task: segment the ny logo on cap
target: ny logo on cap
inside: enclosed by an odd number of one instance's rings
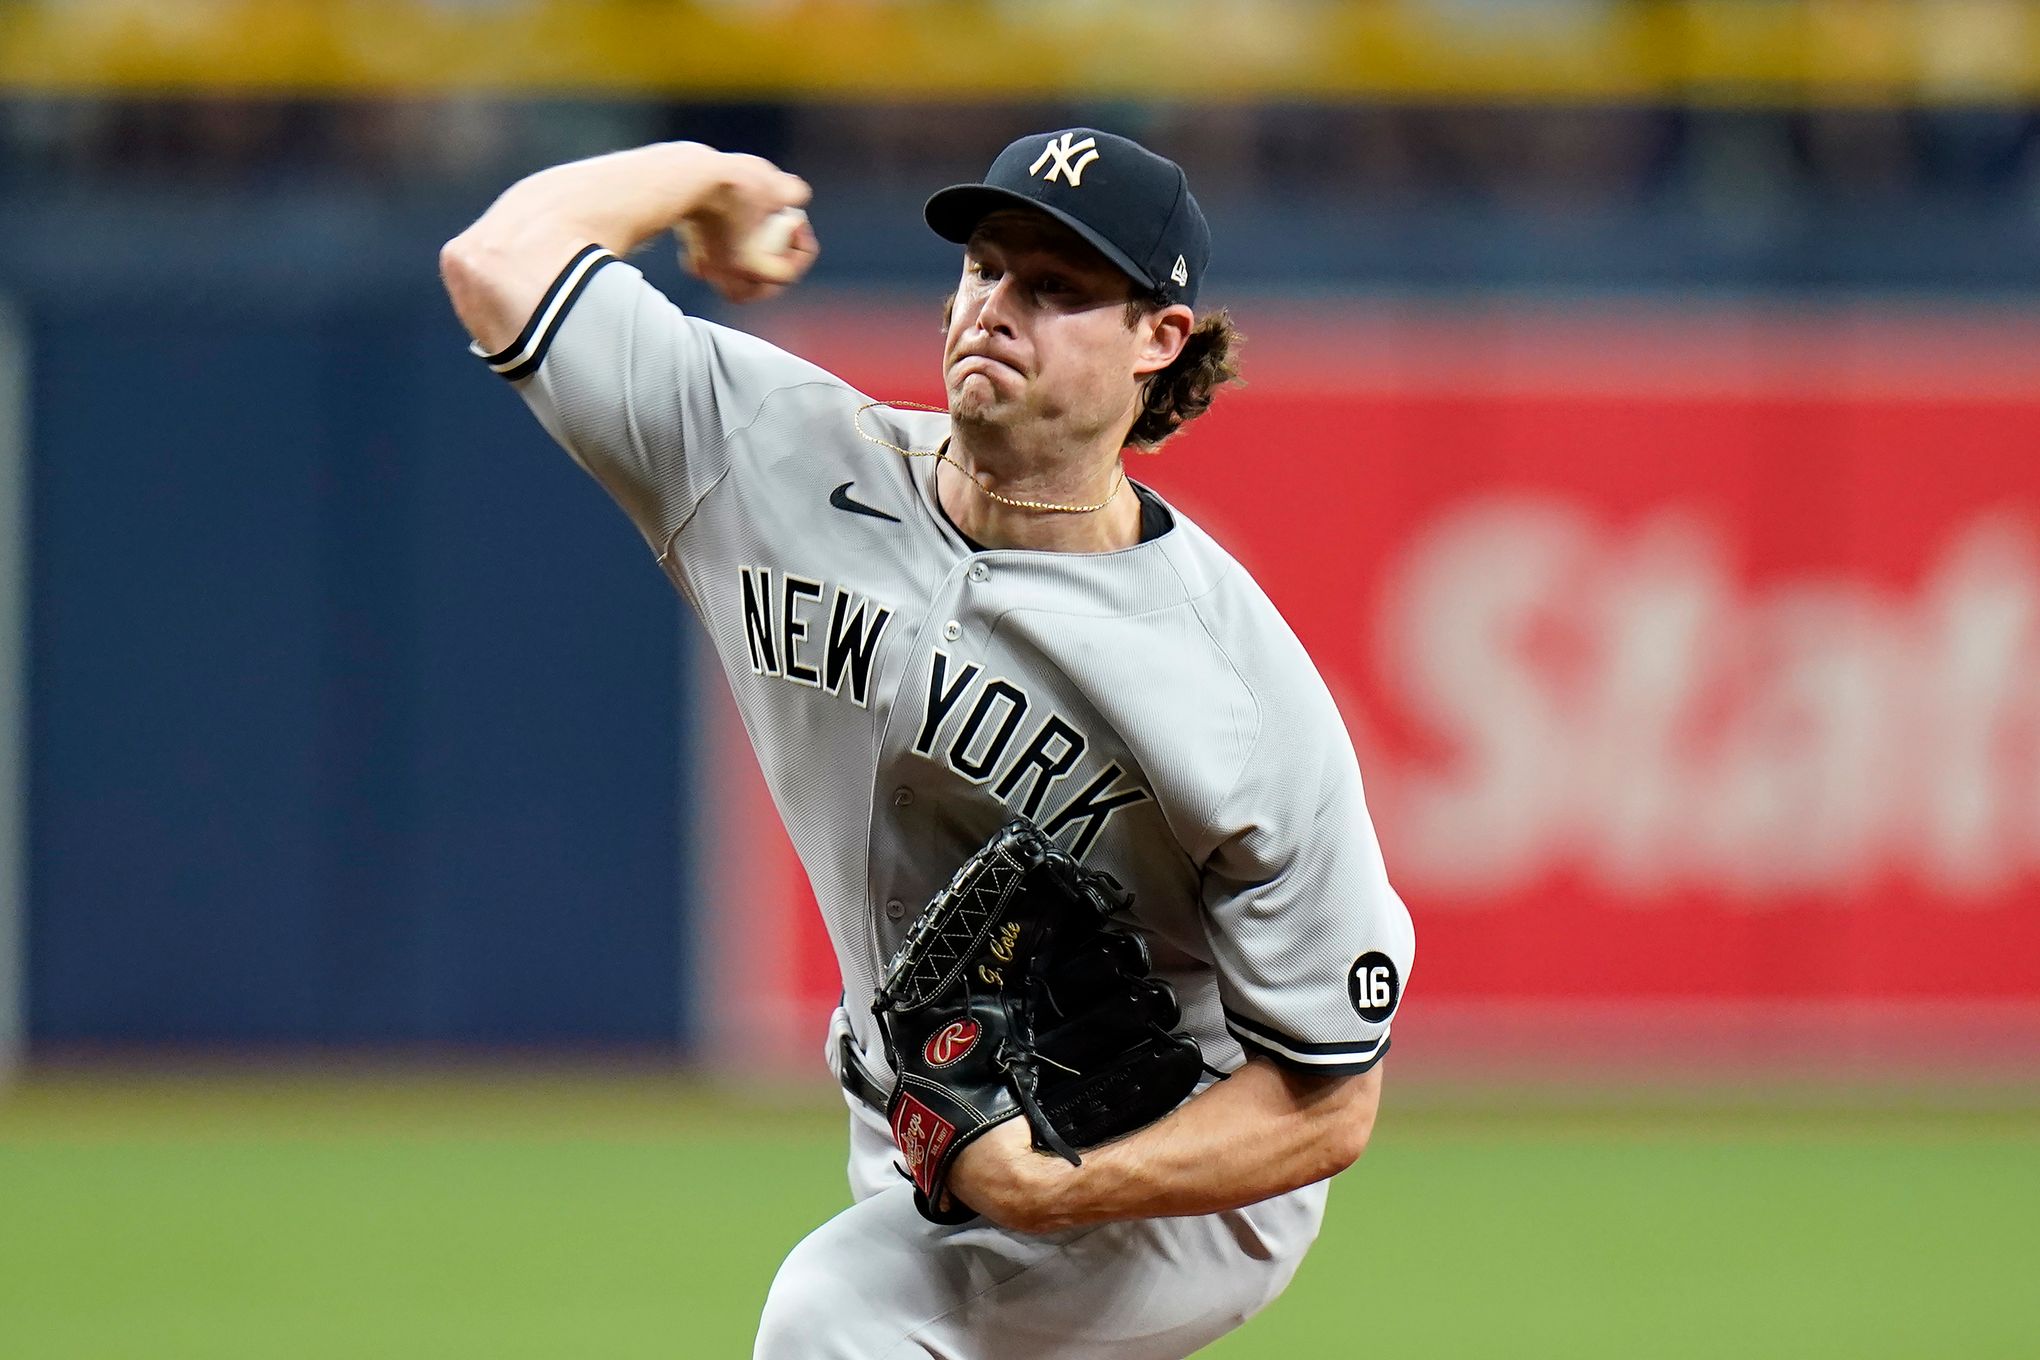
[[[1043,179],[1050,184],[1062,178],[1072,187],[1080,187],[1082,174],[1088,165],[1099,158],[1100,154],[1095,148],[1095,138],[1087,137],[1080,142],[1074,141],[1074,133],[1064,132],[1059,139],[1051,137],[1046,147],[1030,167],[1029,175],[1040,175],[1045,164],[1050,166]]]

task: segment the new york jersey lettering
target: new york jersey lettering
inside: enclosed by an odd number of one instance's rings
[[[990,784],[996,797],[1040,824],[1051,837],[1072,830],[1075,836],[1065,842],[1073,854],[1083,856],[1116,813],[1152,797],[1114,761],[1074,790],[1056,787],[1070,780],[1092,742],[1073,722],[1030,696],[1017,682],[1001,677],[985,679],[980,664],[958,663],[940,648],[930,651],[923,717],[913,749],[916,754],[938,761],[972,784]],[[1019,738],[1030,713],[1042,713],[1025,738]]]
[[[842,584],[835,585],[824,628],[821,602],[831,591],[826,582],[771,568],[739,566],[742,614],[752,671],[849,698],[859,707],[868,706],[876,655],[894,612],[890,608]]]

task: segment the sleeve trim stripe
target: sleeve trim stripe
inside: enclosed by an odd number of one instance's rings
[[[491,369],[507,380],[516,381],[528,376],[538,368],[562,320],[596,271],[618,258],[604,247],[590,244],[577,253],[554,280],[520,335],[502,351],[482,356]]]
[[[1284,1067],[1322,1076],[1345,1076],[1361,1074],[1374,1067],[1389,1050],[1390,1045],[1386,1037],[1365,1057],[1334,1058],[1328,1055],[1302,1056],[1288,1052],[1277,1046],[1266,1044],[1236,1029],[1233,1033],[1248,1053],[1267,1057]]]
[[[1313,1043],[1294,1039],[1264,1024],[1248,1020],[1228,1008],[1223,1011],[1229,1028],[1244,1042],[1250,1041],[1256,1046],[1282,1054],[1296,1062],[1311,1065],[1330,1065],[1372,1058],[1385,1049],[1388,1039],[1386,1034],[1370,1040],[1335,1043]]]

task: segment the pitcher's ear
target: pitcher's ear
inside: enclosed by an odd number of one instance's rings
[[[1144,376],[1164,370],[1181,354],[1195,326],[1195,315],[1190,307],[1180,304],[1174,304],[1144,315],[1139,323],[1143,336],[1136,376]]]

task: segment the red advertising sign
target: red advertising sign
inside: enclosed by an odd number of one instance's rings
[[[1248,379],[1175,444],[1130,469],[1207,527],[1253,571],[1315,658],[1353,730],[1389,869],[1419,925],[1413,1000],[2040,1003],[2040,329],[1972,316],[1682,314],[1377,316],[1243,307]],[[774,322],[773,336],[879,396],[931,397],[938,341],[932,316],[876,326],[868,310],[820,308]]]

